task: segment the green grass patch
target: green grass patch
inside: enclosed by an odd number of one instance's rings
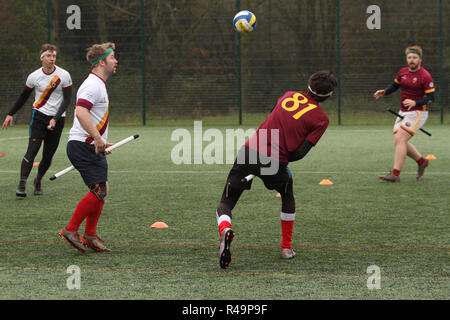
[[[28,129],[24,126],[17,126],[0,132],[0,151],[7,155],[0,159],[0,258],[0,299],[192,299],[196,300],[223,299],[262,299],[285,300],[310,299],[447,299],[449,291],[448,251],[450,247],[448,210],[450,206],[448,126],[430,123],[426,127],[432,138],[418,132],[412,141],[424,155],[433,154],[438,158],[431,163],[422,180],[416,181],[417,164],[408,158],[398,184],[383,183],[376,177],[392,169],[394,150],[392,142],[392,117],[389,124],[368,126],[330,126],[321,141],[303,160],[289,164],[294,178],[297,213],[293,244],[298,256],[287,262],[280,258],[281,228],[279,218],[281,203],[273,191],[265,189],[261,181],[255,180],[251,190],[244,193],[233,212],[233,228],[237,235],[233,245],[233,262],[228,270],[220,269],[217,256],[219,241],[215,212],[231,164],[173,165],[170,152],[177,142],[171,140],[171,134],[178,127],[192,131],[193,121],[176,121],[173,125],[123,126],[110,125],[110,141],[116,141],[136,133],[141,137],[108,155],[110,191],[98,227],[99,234],[113,251],[109,253],[96,253],[91,251],[81,254],[59,239],[57,232],[67,224],[77,203],[88,192],[78,172],[74,171],[52,182],[46,178],[70,165],[65,152],[68,127],[65,131],[49,172],[43,183],[44,195],[40,197],[32,196],[32,182],[37,170],[33,168],[28,185],[26,199],[16,199],[15,192],[18,182],[20,162],[26,150]],[[68,290],[66,283],[69,275],[66,271],[72,264],[81,268],[81,290]],[[367,267],[377,265],[381,272],[381,289],[369,291]],[[227,128],[236,128],[231,118],[218,127],[224,135]],[[154,221],[163,221],[170,226],[166,229],[149,229]],[[326,178],[333,182],[333,186],[322,186],[317,183]],[[202,123],[205,131],[213,125],[206,120]],[[253,120],[255,129],[261,118],[256,116]],[[34,161],[40,161],[40,153]]]

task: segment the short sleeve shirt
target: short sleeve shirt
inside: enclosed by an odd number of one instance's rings
[[[109,100],[104,80],[94,73],[91,73],[82,84],[77,92],[76,105],[88,109],[92,121],[101,135],[104,141],[107,143],[109,118]],[[76,116],[76,109],[73,124],[73,125],[69,133],[69,141],[73,140],[85,142],[91,144],[94,142],[93,138],[89,135],[81,125]]]
[[[57,66],[56,65],[52,73],[48,74],[44,72],[43,68],[38,69],[29,75],[26,81],[26,88],[35,90],[35,100],[33,104],[33,108],[49,116],[53,116],[57,114],[58,110],[64,99],[63,90],[72,88],[72,80],[70,74],[65,70]],[[61,114],[64,118],[65,113]]]
[[[416,101],[424,98],[427,93],[434,92],[435,88],[433,79],[430,73],[426,69],[422,67],[418,70],[414,72],[409,71],[409,67],[405,67],[400,70],[397,75],[394,81],[401,86],[401,99],[402,103],[405,99],[410,99]],[[426,105],[413,107],[409,110],[401,104],[401,111],[428,110],[428,106]]]

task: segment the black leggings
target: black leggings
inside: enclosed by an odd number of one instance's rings
[[[273,175],[260,175],[261,164],[249,164],[247,157],[245,163],[241,164],[236,160],[228,176],[222,195],[220,203],[217,208],[217,212],[218,216],[225,214],[232,217],[231,211],[233,210],[244,190],[250,190],[252,181],[244,183],[240,181],[249,174],[256,174],[262,179],[267,189],[271,190],[275,190],[279,192],[281,196],[282,204],[281,210],[285,213],[295,213],[295,200],[293,192],[293,182],[290,170],[288,168],[286,163],[281,163],[277,173]],[[247,152],[246,157],[251,150],[247,148],[242,148],[239,152]]]
[[[58,147],[60,139],[64,126],[64,117],[61,117],[57,122],[53,131],[47,129],[49,122],[52,118],[51,116],[47,116],[37,110],[33,110],[30,124],[29,141],[27,150],[21,164],[21,169],[20,176],[21,180],[26,180],[31,172],[35,158],[40,149],[43,141],[44,143],[42,159],[39,165],[38,170],[37,179],[41,180],[49,168],[53,157]]]

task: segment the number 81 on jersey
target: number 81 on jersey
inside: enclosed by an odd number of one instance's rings
[[[307,107],[303,108],[299,111],[293,115],[293,118],[297,120],[303,116],[304,114],[313,109],[318,107],[317,105],[309,103],[307,103],[309,101],[307,97],[300,93],[295,93],[292,98],[285,98],[281,103],[282,108],[286,110],[286,111],[293,112],[299,109],[301,105],[305,105],[307,104]],[[292,102],[292,106],[288,106],[288,102]],[[302,98],[301,100],[299,99]]]

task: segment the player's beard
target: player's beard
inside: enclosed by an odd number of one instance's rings
[[[111,66],[107,65],[108,67],[109,74],[112,75],[116,74],[117,70],[117,64],[114,65],[114,64]]]
[[[417,71],[419,69],[420,65],[419,63],[409,63],[409,65],[408,65],[410,70],[413,71]]]

